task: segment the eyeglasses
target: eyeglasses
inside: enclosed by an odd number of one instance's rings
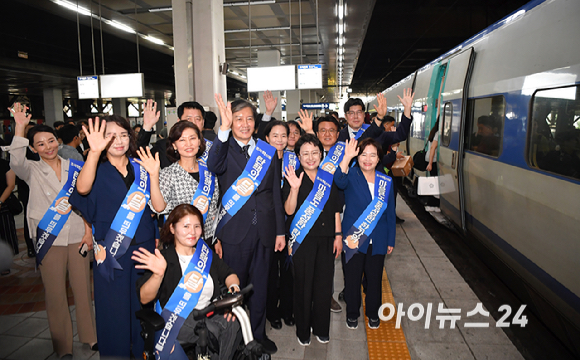
[[[330,133],[328,134],[333,134],[337,132],[337,129],[326,129],[322,128],[324,129],[320,129],[317,131],[323,134]]]
[[[306,157],[310,157],[319,158],[320,156],[320,151],[312,151],[314,152],[306,153],[300,153],[300,156],[306,158]]]
[[[362,111],[349,111],[345,113],[349,116],[354,116],[358,117],[363,116],[364,112]]]

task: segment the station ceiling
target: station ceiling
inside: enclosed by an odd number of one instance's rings
[[[338,101],[340,84],[344,92],[349,85],[355,94],[370,94],[383,90],[423,65],[526,3],[522,0],[256,0],[247,1],[224,0],[224,17],[226,57],[234,71],[244,74],[247,67],[257,65],[257,51],[265,49],[279,49],[283,64],[323,64],[324,93],[326,101]],[[3,2],[3,12],[10,15],[0,26],[0,92],[15,94],[27,93],[41,95],[44,87],[60,87],[66,96],[76,97],[76,77],[81,71],[85,74],[119,73],[140,71],[145,73],[146,95],[171,97],[173,90],[173,36],[171,0],[21,0]],[[338,28],[340,4],[344,4],[343,27]],[[228,87],[245,87],[241,82],[229,78]],[[77,19],[77,12],[68,8],[82,7]],[[81,51],[82,67],[79,62],[79,38]],[[91,19],[85,12],[96,14]]]

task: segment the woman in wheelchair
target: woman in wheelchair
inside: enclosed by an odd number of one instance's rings
[[[230,267],[211,251],[205,243],[200,243],[201,251],[196,252],[196,246],[203,236],[203,217],[199,210],[190,204],[183,204],[176,207],[169,215],[161,232],[161,241],[168,245],[167,249],[161,250],[156,249],[154,254],[142,248],[133,252],[133,259],[142,264],[135,267],[146,270],[145,274],[137,281],[137,290],[142,304],[150,304],[158,300],[161,307],[164,311],[171,307],[171,303],[183,304],[182,297],[190,302],[195,301],[197,293],[200,293],[194,308],[200,310],[208,306],[212,300],[220,296],[220,287],[225,284],[231,293],[239,291],[239,279]],[[207,329],[218,339],[219,347],[219,359],[232,359],[235,349],[241,338],[239,324],[231,313],[222,315],[214,315],[206,319]],[[175,350],[170,349],[174,346],[169,343],[170,359],[186,355],[179,344],[192,343],[198,340],[194,330],[198,321],[189,313],[178,332]],[[178,286],[188,267],[192,261],[190,269],[198,270],[200,263],[211,261],[207,278],[200,292],[201,278],[192,279],[190,270],[186,275],[182,286]],[[208,250],[213,253],[208,256],[203,252]],[[181,316],[185,318],[185,314],[181,312]],[[176,313],[180,312],[174,308]]]

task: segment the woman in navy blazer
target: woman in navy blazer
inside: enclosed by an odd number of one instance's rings
[[[380,324],[378,310],[381,304],[381,297],[382,273],[385,255],[391,253],[395,245],[395,232],[396,220],[393,188],[391,186],[388,196],[387,208],[376,222],[376,226],[366,241],[360,245],[358,251],[345,266],[345,300],[347,304],[347,327],[355,330],[358,326],[359,309],[361,304],[361,295],[360,291],[363,272],[367,280],[366,301],[366,314],[369,319],[369,328],[376,329]],[[374,195],[375,172],[380,166],[380,160],[382,156],[382,147],[377,141],[369,138],[362,140],[357,152],[357,140],[348,140],[344,157],[334,175],[334,181],[338,188],[344,190],[346,206],[342,223],[343,239],[348,231],[371,202]],[[357,155],[357,164],[349,169],[349,163]]]

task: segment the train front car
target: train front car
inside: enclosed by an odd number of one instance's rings
[[[580,326],[580,158],[580,48],[577,44],[580,31],[580,1],[533,1],[417,71],[385,91],[391,115],[399,119],[402,109],[396,97],[399,89],[413,86],[415,93],[414,117],[409,140],[400,147],[412,155],[426,146],[426,136],[440,116],[438,160],[441,212],[459,229],[485,246],[500,262],[494,261],[493,269],[520,298],[576,355],[580,356]],[[405,182],[414,185],[417,176],[426,176],[416,170]]]

